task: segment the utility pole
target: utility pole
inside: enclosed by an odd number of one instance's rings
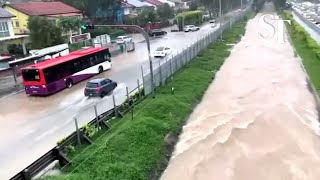
[[[241,12],[243,8],[243,0],[241,0]]]
[[[223,32],[221,28],[222,24],[222,5],[221,0],[219,0],[219,12],[220,26],[220,37],[222,41],[223,35],[222,34]]]
[[[153,67],[151,53],[150,46],[150,42],[148,34],[146,33],[144,29],[139,26],[135,25],[93,25],[96,27],[106,27],[123,28],[134,28],[140,32],[144,37],[146,41],[147,44],[148,56],[150,68],[151,81],[152,93],[153,98],[154,96],[154,84]]]

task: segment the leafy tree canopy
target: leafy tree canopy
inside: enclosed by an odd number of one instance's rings
[[[30,38],[32,42],[32,47],[36,49],[39,49],[56,45],[64,43],[64,41],[62,37],[62,33],[61,29],[57,26],[56,27],[55,21],[50,20],[44,17],[35,16],[30,18],[29,19],[28,24],[28,28],[30,31]]]
[[[86,15],[92,18],[104,16],[115,16],[117,11],[121,8],[122,2],[122,0],[60,0],[60,1],[65,3],[76,8],[80,10]],[[107,12],[107,14],[102,13],[104,12]]]
[[[58,21],[58,25],[61,29],[64,32],[75,31],[79,29],[81,24],[81,20],[79,18],[73,17],[60,17]]]
[[[170,19],[174,17],[174,10],[168,3],[164,3],[163,5],[157,8],[157,13],[159,17],[160,20],[163,21]]]

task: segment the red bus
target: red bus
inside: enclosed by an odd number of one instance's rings
[[[22,68],[21,71],[23,79],[23,83],[25,88],[26,94],[33,95],[47,95],[52,94],[65,88],[71,88],[73,84],[77,83],[81,81],[111,68],[112,64],[110,59],[111,55],[108,48],[103,48],[99,47],[97,48],[91,47],[93,48],[86,48],[76,51],[72,52],[67,55],[48,60],[35,64]]]

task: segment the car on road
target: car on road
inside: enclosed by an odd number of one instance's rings
[[[192,32],[200,30],[200,27],[199,27],[192,25],[186,25],[184,28],[184,32],[188,32],[192,31]]]
[[[128,42],[132,42],[132,38],[128,36],[119,36],[115,38],[115,42],[118,44],[123,44]]]
[[[213,19],[209,21],[211,27],[216,27],[216,21],[217,20]]]
[[[158,47],[155,51],[153,55],[155,56],[153,57],[164,57],[172,53],[172,52],[171,48],[162,46],[163,47]]]
[[[154,36],[158,36],[165,35],[168,33],[166,31],[159,29],[153,29],[155,30],[152,30],[147,34],[152,37]]]
[[[117,87],[117,82],[109,79],[103,78],[96,78],[98,79],[89,80],[91,81],[87,82],[84,92],[84,95],[87,97],[100,97],[102,98],[108,94],[112,91]]]

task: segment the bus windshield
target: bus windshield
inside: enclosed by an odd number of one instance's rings
[[[40,74],[38,69],[26,69],[22,70],[22,75],[24,80],[27,81],[40,81]]]

